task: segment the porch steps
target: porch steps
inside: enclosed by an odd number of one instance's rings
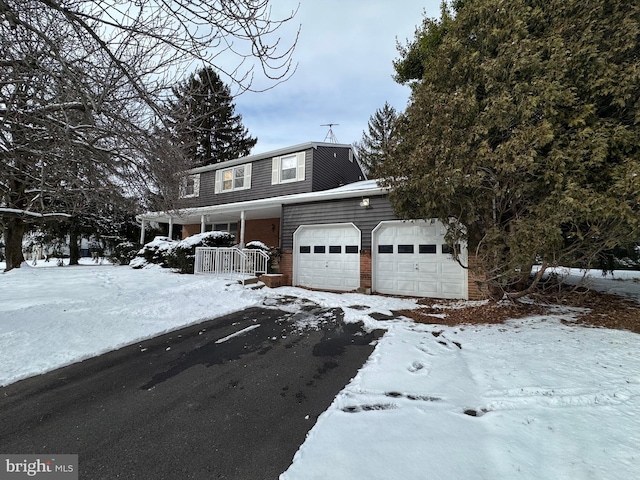
[[[246,285],[249,285],[256,284],[260,281],[258,277],[249,277],[244,279],[244,283],[243,280],[238,280],[238,283]]]

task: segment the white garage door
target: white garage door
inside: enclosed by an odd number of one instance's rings
[[[418,221],[397,221],[381,222],[372,232],[373,289],[377,292],[386,294],[441,298],[468,298],[467,271],[451,258],[444,240],[445,228],[438,220],[432,222]],[[461,260],[466,264],[466,249]]]
[[[354,224],[343,224],[300,226],[294,234],[294,285],[320,289],[346,291],[357,289],[360,285],[360,255],[359,255],[361,236],[360,231]]]

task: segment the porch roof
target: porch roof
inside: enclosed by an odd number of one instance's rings
[[[181,225],[190,224],[200,224],[204,215],[206,223],[219,223],[236,221],[243,211],[246,220],[270,218],[280,218],[282,205],[340,199],[374,196],[387,193],[387,189],[378,186],[376,180],[364,180],[328,190],[266,198],[262,199],[211,206],[189,208],[166,212],[146,212],[135,217],[140,221],[167,223],[171,220],[173,224]]]

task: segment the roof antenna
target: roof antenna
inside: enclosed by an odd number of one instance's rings
[[[338,141],[334,134],[332,130],[332,126],[336,125],[340,125],[335,123],[334,123],[331,123],[327,124],[323,124],[320,126],[327,126],[330,128],[329,129],[326,136],[325,137],[324,142],[333,143],[337,145]]]

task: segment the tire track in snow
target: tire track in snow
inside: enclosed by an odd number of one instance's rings
[[[640,395],[640,385],[630,385],[623,387],[616,386],[604,389],[576,388],[549,388],[527,387],[498,391],[489,391],[484,395],[488,402],[482,408],[490,411],[499,410],[514,410],[537,406],[554,407],[599,406],[609,406],[627,403]]]

